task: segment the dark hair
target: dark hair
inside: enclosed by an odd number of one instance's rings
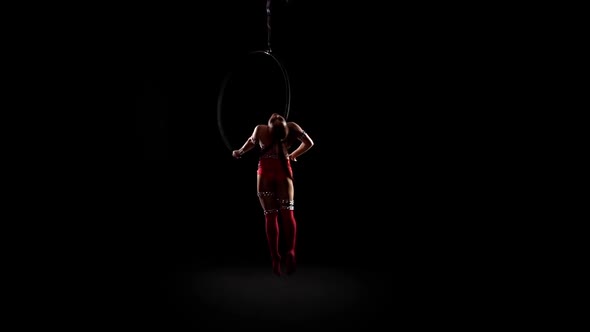
[[[282,121],[281,125],[273,125],[271,128],[271,133],[273,142],[278,141],[276,142],[281,142],[285,140],[287,137],[287,124],[283,122]]]
[[[262,156],[275,145],[279,145],[278,152],[278,157],[287,175],[292,179],[292,174],[288,167],[286,155],[287,148],[285,143],[287,139],[288,134],[287,129],[287,124],[283,122],[282,125],[274,125],[270,128],[271,130],[271,134],[272,142],[260,152]]]

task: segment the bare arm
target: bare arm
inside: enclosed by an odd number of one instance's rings
[[[240,149],[232,151],[232,156],[237,159],[239,159],[242,155],[250,150],[255,147],[258,141],[258,133],[260,125],[256,126],[252,134],[246,141],[242,146]]]
[[[292,122],[290,125],[290,130],[294,130],[297,135],[298,140],[302,143],[293,151],[288,155],[289,160],[297,161],[297,158],[309,150],[314,144],[314,143],[310,136],[296,123]]]

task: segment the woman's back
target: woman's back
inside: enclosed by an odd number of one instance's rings
[[[286,157],[287,153],[286,149],[289,149],[296,140],[300,133],[297,129],[299,126],[293,122],[287,122],[287,129],[286,136],[283,140],[281,137],[273,137],[273,133],[270,126],[264,124],[258,125],[256,133],[257,137],[256,138],[262,151],[266,153],[278,154],[279,152],[278,148],[282,145],[283,151],[283,155]],[[281,142],[285,144],[274,144],[275,143],[281,143]],[[283,137],[283,134],[279,135]]]

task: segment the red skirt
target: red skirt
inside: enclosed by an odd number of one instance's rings
[[[270,177],[277,180],[284,179],[288,177],[293,179],[293,173],[290,161],[289,159],[281,160],[277,158],[260,158],[258,165],[257,174],[267,177]]]

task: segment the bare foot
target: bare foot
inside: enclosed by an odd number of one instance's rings
[[[286,273],[289,275],[295,273],[296,269],[296,262],[295,253],[293,252],[291,252],[286,255],[286,260],[285,264],[286,268]]]
[[[278,258],[272,260],[272,270],[274,275],[280,276],[282,275],[281,268],[281,262],[280,258]]]

